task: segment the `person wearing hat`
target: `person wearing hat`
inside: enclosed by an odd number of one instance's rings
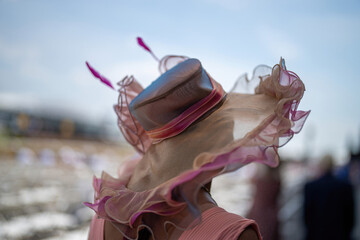
[[[272,68],[261,66],[255,69],[252,81],[260,81],[253,94],[236,94],[236,87],[228,93],[205,70],[198,59],[175,56],[165,56],[160,62],[161,76],[145,89],[132,77],[125,77],[119,84],[119,102],[114,107],[118,117],[118,124],[126,139],[138,153],[137,158],[122,164],[119,178],[114,178],[104,172],[100,178],[94,177],[95,203],[85,203],[96,212],[90,227],[89,239],[181,239],[246,239],[261,239],[261,234],[256,222],[228,212],[218,206],[210,193],[212,179],[219,175],[236,170],[252,162],[259,162],[275,167],[278,163],[277,148],[284,144],[300,131],[309,113],[296,110],[305,90],[303,83],[295,73],[286,70],[285,63],[283,59]],[[113,87],[107,79],[87,64],[93,75],[109,86]],[[241,80],[248,81],[246,74]]]

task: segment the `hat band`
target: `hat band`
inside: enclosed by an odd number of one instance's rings
[[[202,99],[190,107],[178,116],[162,127],[148,131],[146,131],[147,135],[152,139],[153,143],[157,143],[163,140],[177,135],[184,131],[185,129],[202,116],[208,111],[218,104],[222,99],[224,97],[225,93],[223,89],[220,84],[218,84],[209,76],[213,89],[210,94],[206,97]]]

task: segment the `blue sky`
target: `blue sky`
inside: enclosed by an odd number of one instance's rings
[[[345,1],[310,1],[306,0],[282,1],[187,0],[182,1],[93,1],[0,0],[0,105],[20,104],[27,106],[41,104],[59,111],[68,110],[96,121],[106,119],[115,122],[112,106],[117,100],[116,93],[102,86],[92,78],[84,64],[86,60],[114,82],[131,73],[145,86],[158,76],[156,60],[136,45],[136,37],[140,35],[159,57],[169,54],[185,55],[198,58],[213,77],[229,90],[237,77],[246,72],[250,73],[257,64],[275,65],[282,55],[286,60],[288,68],[298,74],[304,82],[307,89],[299,109],[312,110],[303,132],[294,138],[282,151],[284,155],[299,156],[308,151],[311,156],[318,157],[327,152],[333,153],[343,162],[350,143],[357,144],[360,138],[360,85],[357,72],[360,67],[360,2],[355,0]]]

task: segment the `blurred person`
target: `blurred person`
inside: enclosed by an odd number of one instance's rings
[[[36,158],[35,152],[31,149],[26,147],[22,147],[17,151],[16,156],[17,162],[22,165],[31,165],[35,162]]]
[[[257,222],[260,228],[262,235],[265,240],[279,240],[279,231],[278,208],[278,200],[281,189],[280,168],[272,168],[265,166],[258,166],[256,174],[252,180],[256,190],[252,206],[247,216],[248,218],[253,219]]]
[[[160,62],[159,69],[163,74],[144,90],[133,77],[126,77],[119,83],[120,89],[119,103],[115,105],[119,126],[128,142],[134,147],[138,154],[134,159],[123,164],[118,178],[114,178],[104,172],[100,178],[94,178],[94,186],[95,192],[94,203],[85,203],[97,213],[90,226],[89,239],[141,239],[146,240],[171,239],[206,239],[253,240],[262,239],[258,226],[255,221],[227,212],[218,206],[210,193],[212,179],[221,174],[233,171],[254,161],[274,166],[278,163],[277,149],[281,140],[288,140],[301,129],[309,113],[296,110],[304,91],[304,85],[297,75],[286,70],[284,59],[272,68],[261,66],[254,71],[254,79],[260,80],[254,94],[225,93],[222,88],[203,68],[199,60],[176,56],[165,56]],[[111,82],[88,65],[93,75],[112,88]],[[140,45],[152,53],[142,40],[138,39]],[[242,80],[248,81],[245,75]]]
[[[337,177],[346,181],[349,181],[352,185],[354,190],[355,208],[355,221],[354,228],[352,234],[353,239],[360,239],[360,147],[359,150],[350,152],[350,159],[348,163],[341,167],[337,170],[336,175]]]
[[[40,160],[43,165],[52,166],[54,166],[56,164],[56,160],[54,151],[50,149],[46,148],[42,149],[39,155]]]
[[[319,178],[313,181],[309,182],[305,185],[304,200],[304,219],[306,230],[306,240],[311,240],[315,239],[319,240],[323,239],[330,240],[334,239],[335,240],[351,240],[351,233],[354,223],[354,202],[352,186],[347,182],[336,178],[333,173],[333,158],[329,155],[325,155],[320,162],[319,167],[321,174]]]
[[[96,173],[94,174],[100,173],[105,168],[106,164],[106,160],[102,155],[98,154],[90,154],[88,158],[90,169],[91,167],[92,172]]]
[[[346,181],[349,181],[354,186],[360,185],[360,151],[354,152],[350,151],[350,158],[348,163],[338,169],[337,168],[336,175],[337,177]]]
[[[65,145],[66,146],[61,146],[61,147],[58,152],[58,153],[60,157],[61,162],[62,162],[67,165],[73,165],[75,163],[76,159],[76,154],[74,150],[70,147]]]

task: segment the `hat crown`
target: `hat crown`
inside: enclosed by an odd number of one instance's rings
[[[169,70],[163,74],[148,87],[141,92],[129,105],[130,112],[147,131],[159,128],[165,125],[177,117],[190,107],[196,103],[210,95],[214,88],[213,83],[203,68],[199,60],[195,59],[187,59]]]
[[[199,77],[205,77],[203,76],[199,76],[203,71],[202,65],[198,59],[191,58],[184,61],[175,66],[167,71],[159,77],[154,81],[137,96],[130,104],[130,109],[133,110],[141,106],[146,104],[150,101],[154,101],[154,98],[160,98],[168,94],[175,89],[186,82],[191,81]]]

